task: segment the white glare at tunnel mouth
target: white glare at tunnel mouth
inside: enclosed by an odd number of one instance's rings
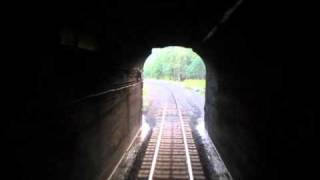
[[[146,121],[145,118],[144,114],[142,117],[141,133],[140,137],[142,141],[143,140],[146,138],[146,137],[150,129],[150,127]]]
[[[204,122],[205,121],[201,118],[198,119],[198,124],[196,125],[196,129],[198,132],[200,136],[204,137],[206,133],[206,131]]]

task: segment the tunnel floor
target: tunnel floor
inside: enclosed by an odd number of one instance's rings
[[[143,82],[151,88],[151,93],[148,95],[152,98],[152,102],[144,115],[142,128],[138,136],[130,149],[128,149],[121,163],[115,169],[113,174],[107,179],[122,179],[126,180],[159,179],[209,179],[216,180],[232,179],[230,175],[208,135],[204,127],[202,106],[205,101],[189,90],[188,90],[165,81],[154,81]]]

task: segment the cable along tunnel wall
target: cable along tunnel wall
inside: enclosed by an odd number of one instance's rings
[[[112,77],[107,77],[113,81],[102,91],[72,100],[66,111],[66,115],[72,123],[72,130],[74,135],[76,135],[77,142],[72,155],[75,161],[73,167],[71,179],[104,179],[108,177],[131,142],[139,130],[141,125],[142,91],[142,83],[140,77],[140,73],[136,70],[127,70],[115,69],[117,73],[114,73]]]

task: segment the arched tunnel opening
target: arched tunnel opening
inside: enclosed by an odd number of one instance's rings
[[[153,47],[180,46],[191,48],[203,59],[206,66],[206,80],[204,110],[204,123],[208,138],[212,142],[219,156],[206,157],[212,161],[224,163],[207,166],[203,157],[204,153],[198,152],[205,176],[212,175],[212,179],[258,180],[299,179],[312,179],[316,172],[314,162],[316,153],[313,148],[315,144],[315,119],[317,111],[317,90],[313,87],[318,81],[316,74],[317,67],[308,53],[303,52],[306,42],[302,42],[310,32],[302,33],[305,26],[297,26],[297,19],[301,19],[302,13],[290,12],[287,4],[282,8],[279,2],[275,3],[270,1],[215,0],[211,2],[187,0],[181,1],[142,2],[70,0],[63,3],[56,2],[25,8],[28,12],[36,12],[37,16],[29,17],[30,13],[26,13],[19,18],[27,18],[23,25],[13,29],[18,30],[12,37],[20,36],[17,41],[12,40],[15,48],[12,54],[21,56],[17,58],[9,58],[4,62],[10,66],[2,71],[6,79],[4,89],[10,91],[3,94],[8,115],[3,121],[5,143],[5,163],[10,179],[87,180],[107,180],[113,173],[119,180],[129,174],[139,173],[120,163],[127,162],[140,169],[143,162],[136,162],[134,157],[145,156],[139,149],[148,149],[147,141],[133,142],[141,132],[143,109],[143,82],[142,71],[145,60],[151,53]],[[186,112],[171,99],[167,106],[160,107],[156,113],[161,121],[163,116],[177,124],[178,130],[170,132],[180,134],[182,139],[187,141],[182,147],[184,153],[190,150],[188,145],[188,128],[183,130]],[[195,145],[198,150],[209,146]],[[152,133],[148,133],[145,138],[152,139]],[[162,128],[164,133],[171,128]],[[191,134],[196,139],[198,134]]]
[[[126,168],[115,170],[120,172],[115,172],[110,179],[122,179],[118,176],[124,176],[126,169],[132,167],[127,176],[131,179],[210,179],[232,178],[231,177],[206,131],[204,124],[204,106],[205,98],[206,68],[204,63],[200,56],[190,49],[179,46],[168,46],[163,48],[153,48],[151,53],[146,60],[143,67],[143,111],[141,136],[140,140],[147,141],[141,143],[140,153],[136,154],[136,162],[122,162]],[[133,159],[134,153],[128,153]],[[149,138],[144,138],[150,133]],[[220,166],[219,170],[214,167]],[[186,147],[182,147],[183,143]]]
[[[196,125],[200,123],[204,125],[204,107],[206,83],[206,69],[205,64],[202,58],[190,48],[187,48],[179,46],[169,46],[161,48],[153,48],[151,53],[146,60],[143,66],[142,74],[143,82],[143,115],[147,116],[149,109],[158,108],[156,107],[152,107],[152,104],[158,104],[159,99],[164,99],[168,97],[164,96],[160,95],[166,91],[170,91],[167,96],[173,93],[177,94],[182,94],[179,99],[185,99],[184,105],[186,104],[188,110],[190,110]]]
[[[205,64],[202,58],[190,48],[178,46],[168,46],[163,48],[153,48],[150,54],[146,59],[141,69],[137,71],[137,79],[141,81],[143,89],[142,97],[143,95],[141,126],[139,131],[132,140],[128,148],[116,165],[107,179],[216,179],[232,179],[219,154],[205,128],[204,114],[205,100],[206,76],[206,69]]]

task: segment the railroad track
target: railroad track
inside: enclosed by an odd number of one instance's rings
[[[145,152],[142,161],[141,165],[138,171],[136,179],[141,180],[175,179],[186,180],[201,180],[206,179],[195,143],[193,137],[190,125],[190,117],[183,115],[183,114],[174,96],[174,103],[164,105],[156,116],[156,125],[153,130]]]

